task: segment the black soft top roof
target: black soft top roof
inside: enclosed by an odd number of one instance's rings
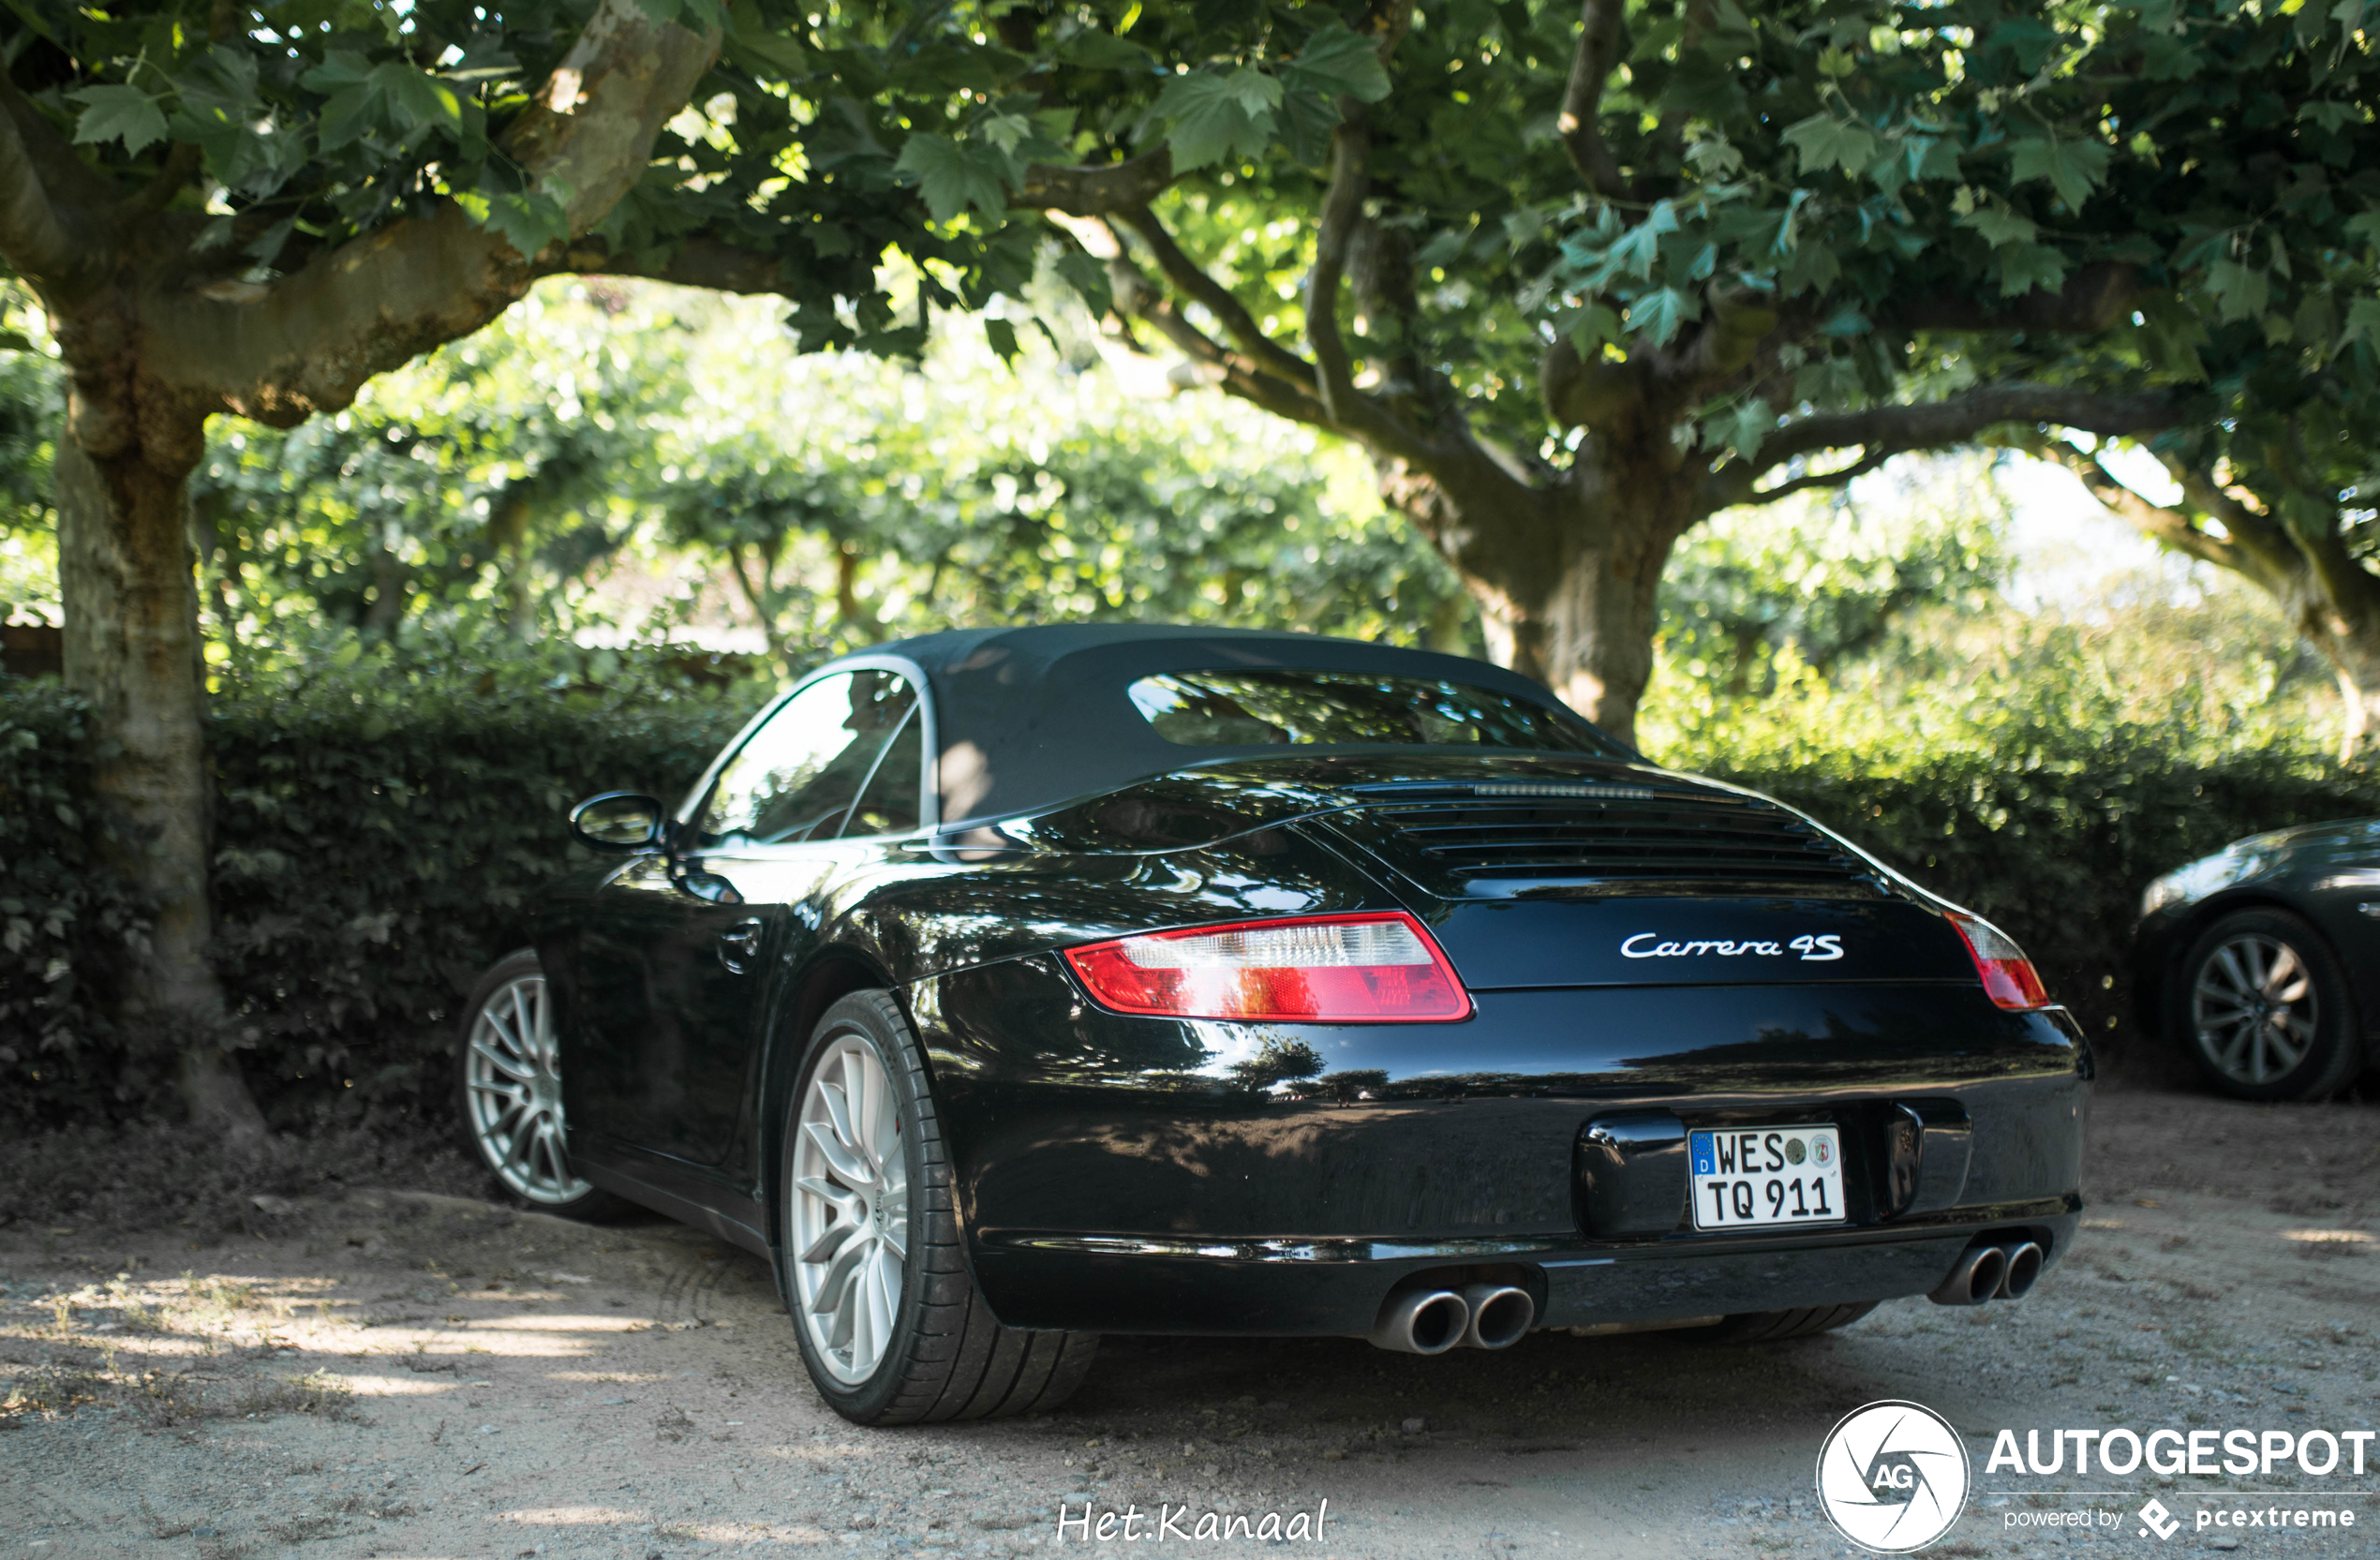
[[[897,656],[915,662],[929,679],[936,721],[940,815],[945,825],[1018,815],[1213,760],[1281,752],[1277,746],[1186,747],[1161,737],[1134,706],[1126,691],[1135,680],[1158,673],[1259,669],[1371,672],[1465,684],[1555,708],[1565,708],[1544,686],[1520,675],[1466,658],[1295,632],[1123,624],[1088,624],[952,631],[875,646],[863,656]]]

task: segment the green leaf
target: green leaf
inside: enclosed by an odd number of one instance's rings
[[[998,158],[932,132],[915,131],[904,144],[893,171],[916,184],[930,214],[936,221],[947,221],[970,207],[996,216],[1006,209],[1008,191]]]
[[[2380,246],[2380,211],[2367,211],[2347,219],[2343,225],[2346,231],[2352,236],[2359,237],[2365,244]]]
[[[1704,446],[1723,446],[1748,460],[1755,456],[1765,438],[1778,426],[1774,409],[1763,399],[1753,397],[1702,423],[1702,440]]]
[[[1095,317],[1104,317],[1112,310],[1113,304],[1110,279],[1105,266],[1083,250],[1069,247],[1061,252],[1055,263],[1056,271],[1073,289]]]
[[[2217,299],[2220,319],[2226,323],[2261,314],[2269,303],[2270,282],[2265,272],[2225,258],[2215,261],[2209,266],[2208,287]]]
[[[561,202],[550,194],[540,192],[510,192],[493,193],[456,192],[454,201],[475,224],[498,233],[526,259],[535,257],[550,244],[570,237],[568,218]]]
[[[1159,96],[1153,112],[1169,126],[1168,141],[1176,169],[1185,171],[1206,166],[1229,156],[1253,156],[1260,153],[1271,139],[1273,124],[1269,111],[1257,118],[1251,115],[1246,105],[1258,95],[1250,88],[1212,71],[1175,77]]]
[[[334,49],[326,52],[321,63],[309,69],[300,77],[301,84],[313,91],[328,95],[363,85],[371,78],[373,67],[365,56],[353,51]]]
[[[19,332],[0,329],[0,351],[29,351],[36,350],[35,343],[27,336]]]
[[[1979,231],[1994,247],[2034,243],[2039,226],[2030,219],[2001,208],[1981,207],[1961,218],[1958,225]]]
[[[1588,286],[1599,290],[1622,274],[1648,279],[1659,253],[1659,239],[1678,230],[1679,224],[1673,203],[1665,199],[1655,203],[1644,220],[1609,245],[1603,252],[1603,264]]]
[[[2054,290],[2063,282],[2067,268],[2065,260],[2057,250],[2039,244],[2022,244],[1994,251],[2001,269],[2001,296],[2011,297],[2036,290]]]
[[[2012,183],[2018,184],[2046,178],[2070,210],[2079,212],[2092,190],[2105,183],[2111,156],[2109,147],[2093,141],[2035,138],[2011,143]]]
[[[1057,56],[1063,62],[1090,68],[1132,71],[1151,71],[1158,67],[1155,56],[1139,45],[1094,28],[1085,28],[1065,39],[1058,46]]]
[[[1666,345],[1684,325],[1699,316],[1702,307],[1698,300],[1674,288],[1663,288],[1636,300],[1629,307],[1628,325],[1630,333],[1648,336],[1654,346]]]
[[[383,90],[388,97],[413,124],[433,124],[444,128],[458,139],[462,131],[462,105],[452,86],[418,67],[393,62],[377,67],[373,77],[385,80]]]
[[[1327,97],[1350,97],[1370,104],[1389,96],[1391,82],[1373,43],[1338,22],[1314,34],[1297,58],[1283,68],[1283,76],[1288,86],[1318,92]]]
[[[149,93],[128,84],[101,84],[67,93],[69,99],[84,106],[77,120],[74,140],[77,144],[90,144],[120,140],[126,153],[136,155],[148,145],[166,140],[168,129],[164,114]]]
[[[1867,169],[1875,160],[1880,144],[1877,137],[1866,126],[1821,111],[1789,126],[1781,132],[1781,140],[1797,149],[1801,172],[1807,175],[1837,165],[1853,175]]]
[[[1224,89],[1252,120],[1271,112],[1281,101],[1283,86],[1280,82],[1253,67],[1242,67],[1222,80]]]
[[[2380,298],[2357,298],[2348,306],[2346,323],[2339,337],[2339,346],[2343,349],[2359,339],[2369,345],[2380,353]]]
[[[987,319],[983,323],[988,343],[1004,363],[1013,364],[1019,351],[1019,344],[1014,324],[1004,319]]]

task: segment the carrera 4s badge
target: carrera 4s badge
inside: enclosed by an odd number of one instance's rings
[[[1623,956],[1629,958],[1673,958],[1699,955],[1724,957],[1785,957],[1790,951],[1804,961],[1832,961],[1845,957],[1838,934],[1803,934],[1784,943],[1760,940],[1734,941],[1731,940],[1656,941],[1657,933],[1645,932],[1633,935],[1620,945]]]

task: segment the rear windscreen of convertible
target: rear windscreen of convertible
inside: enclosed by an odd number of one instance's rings
[[[1168,673],[1144,677],[1130,685],[1130,698],[1153,728],[1169,742],[1191,747],[1269,745],[1447,745],[1627,757],[1589,724],[1565,712],[1465,684],[1363,673],[1282,670]]]

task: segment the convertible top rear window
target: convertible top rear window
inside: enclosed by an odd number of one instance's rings
[[[1625,757],[1625,752],[1584,721],[1561,710],[1466,684],[1370,673],[1289,670],[1170,672],[1140,678],[1129,686],[1131,701],[1159,735],[1177,745],[1212,748],[1259,745],[1407,745],[1475,747]]]

